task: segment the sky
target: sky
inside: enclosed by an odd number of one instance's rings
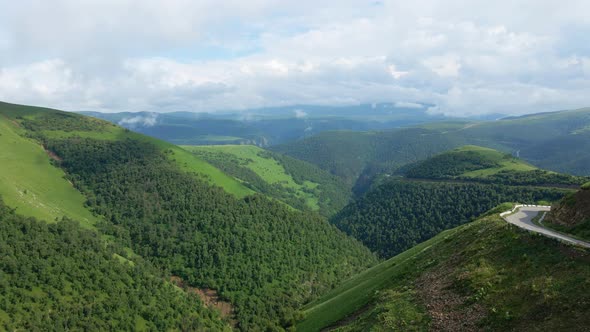
[[[590,2],[586,0],[512,0],[508,1],[448,0],[379,1],[327,0],[317,1],[225,0],[140,0],[12,1],[0,0],[0,101],[52,107],[70,111],[144,111],[159,112],[182,111],[207,112],[300,104],[341,105],[382,102],[431,104],[430,112],[460,116],[492,113],[519,114],[577,108],[590,106]]]

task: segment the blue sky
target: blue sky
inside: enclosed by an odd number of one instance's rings
[[[0,100],[53,107],[69,110],[128,111],[211,111],[297,104],[341,105],[378,102],[421,102],[434,105],[430,111],[454,115],[497,113],[518,114],[590,106],[590,3],[585,0],[552,1],[542,0],[485,1],[451,0],[382,1],[324,0],[274,1],[268,0],[230,1],[188,0],[152,1],[119,0],[57,1],[45,2],[25,0],[0,2]]]

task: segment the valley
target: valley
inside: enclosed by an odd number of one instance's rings
[[[550,227],[585,237],[584,204],[588,177],[547,170],[506,152],[507,145],[494,143],[500,150],[474,144],[464,133],[484,124],[435,123],[379,132],[327,132],[266,150],[252,145],[174,145],[95,118],[49,109],[0,103],[0,197],[0,226],[4,226],[0,270],[4,292],[0,294],[0,323],[3,329],[47,327],[42,318],[60,316],[60,323],[79,328],[100,328],[110,324],[124,330],[276,330],[318,331],[327,328],[340,331],[391,330],[477,330],[484,325],[493,330],[563,327],[574,331],[585,323],[586,287],[588,251],[518,229],[501,219],[499,213],[513,208],[514,202],[555,206],[556,216],[542,221]],[[115,289],[124,289],[126,310],[110,303]],[[78,284],[87,275],[103,276],[85,291]],[[528,222],[534,215],[521,211],[508,217]],[[578,216],[574,225],[559,224],[566,214]],[[73,304],[79,302],[91,319],[83,320]],[[102,314],[95,314],[88,299],[97,299]],[[539,325],[532,324],[544,312],[554,313]],[[163,301],[156,301],[143,291],[150,289]],[[22,245],[30,240],[38,244],[27,248]],[[18,261],[30,260],[31,264],[19,267]]]

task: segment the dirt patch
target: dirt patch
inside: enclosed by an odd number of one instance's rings
[[[61,162],[63,159],[58,156],[53,152],[49,150],[45,149],[46,154],[52,159],[56,161]]]
[[[237,321],[235,317],[234,309],[231,303],[226,301],[221,300],[216,290],[206,288],[202,289],[188,286],[183,279],[177,276],[173,276],[169,278],[172,283],[186,291],[186,292],[198,295],[201,300],[207,307],[215,309],[219,312],[222,318],[227,319],[232,327],[237,327]]]
[[[479,331],[482,329],[477,325],[482,319],[486,317],[487,311],[484,307],[476,303],[469,303],[469,297],[458,293],[452,288],[453,279],[452,274],[455,266],[458,262],[458,259],[450,259],[447,263],[431,271],[426,273],[416,281],[415,288],[420,299],[427,309],[431,318],[430,331]]]

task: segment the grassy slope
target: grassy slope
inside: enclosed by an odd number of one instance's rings
[[[312,189],[318,187],[317,183],[306,181],[302,185],[295,182],[291,175],[288,174],[283,166],[273,158],[261,156],[260,154],[266,151],[253,145],[209,145],[207,146],[181,146],[188,151],[201,151],[232,155],[239,159],[246,167],[250,169],[263,179],[270,184],[278,184],[287,189],[292,189],[296,191],[298,197],[303,197],[310,208],[316,210],[318,209],[318,198],[312,194],[301,190],[305,188]]]
[[[227,175],[218,169],[188,152],[172,144],[140,134],[134,133],[102,120],[85,117],[89,123],[96,122],[102,127],[98,130],[81,131],[45,130],[42,132],[49,137],[84,137],[96,139],[115,140],[130,138],[138,139],[148,141],[156,145],[163,150],[168,150],[172,152],[166,155],[170,158],[175,160],[179,167],[185,171],[206,176],[212,184],[222,187],[228,192],[238,197],[243,197],[254,192],[247,188],[233,178]],[[49,113],[64,113],[56,110],[27,106],[17,105],[5,103],[0,103],[0,116],[3,115],[5,120],[11,123],[19,121],[18,117],[33,119],[37,116]]]
[[[553,240],[529,233],[507,224],[494,213],[477,221],[446,231],[431,239],[352,278],[328,294],[304,308],[305,319],[298,324],[298,331],[317,331],[342,319],[364,307],[366,311],[350,323],[350,330],[361,330],[387,327],[382,307],[388,299],[381,296],[386,290],[412,295],[409,302],[415,312],[426,313],[425,299],[416,283],[430,275],[442,275],[448,278],[450,292],[439,294],[444,300],[452,292],[468,299],[463,305],[467,307],[482,306],[484,314],[478,323],[486,325],[490,330],[579,330],[590,323],[586,313],[590,308],[590,258],[587,252],[566,247]],[[426,329],[429,324],[428,319],[418,322],[416,329]]]
[[[85,199],[64,177],[64,172],[50,164],[50,159],[41,146],[32,140],[18,135],[22,131],[15,122],[11,121],[0,110],[0,194],[4,199],[7,205],[16,208],[19,214],[26,216],[32,216],[44,220],[51,221],[64,216],[80,221],[83,226],[90,227],[99,219],[83,206]]]
[[[450,153],[456,152],[460,153],[469,151],[478,153],[481,156],[488,160],[499,164],[498,167],[489,168],[463,173],[462,176],[471,177],[484,177],[504,171],[529,171],[538,169],[522,160],[515,158],[505,158],[505,154],[499,151],[493,149],[472,145],[468,145],[454,150]]]

